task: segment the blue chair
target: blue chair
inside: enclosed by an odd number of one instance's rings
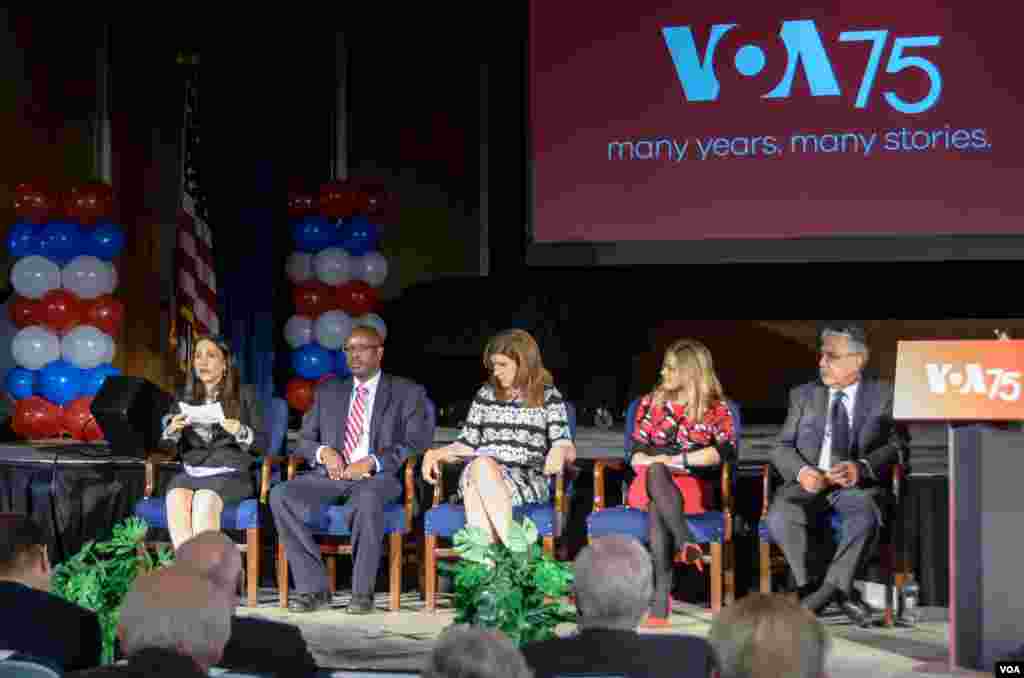
[[[466,525],[465,506],[446,502],[442,478],[439,479],[434,489],[433,505],[424,515],[424,547],[422,579],[427,612],[436,611],[437,580],[437,558],[452,559],[459,557],[455,548],[438,547],[438,538],[449,539]],[[564,473],[557,473],[551,481],[551,492],[553,499],[551,503],[534,503],[513,507],[513,518],[518,521],[527,516],[535,523],[546,553],[554,558],[555,540],[561,536],[566,519],[571,491],[571,483],[567,486]],[[573,403],[566,402],[567,412],[571,437],[575,440],[576,432],[576,412]],[[463,465],[466,460],[459,460],[449,465]]]
[[[272,480],[272,468],[285,442],[288,420],[288,406],[285,400],[273,397],[268,407],[265,420],[269,430],[267,449],[262,450],[263,454],[258,473],[259,497],[224,506],[221,518],[222,529],[230,531],[245,531],[246,543],[239,548],[245,555],[247,599],[247,605],[254,608],[257,604],[261,553],[261,506],[266,507]],[[157,482],[159,467],[169,462],[170,458],[165,453],[150,453],[145,462],[145,472],[146,476],[144,497],[135,504],[133,514],[144,519],[152,527],[167,528],[166,503],[163,496],[153,497]],[[148,542],[147,546],[155,545],[155,542]]]
[[[717,613],[723,605],[732,603],[735,595],[734,498],[734,471],[728,462],[721,465],[721,503],[719,510],[687,515],[687,524],[700,544],[710,546],[710,555],[704,555],[704,562],[710,561],[710,601],[712,610]],[[624,454],[595,460],[594,475],[594,508],[587,520],[588,540],[614,534],[624,534],[635,538],[645,545],[648,541],[648,513],[626,505],[605,508],[605,474],[607,470],[625,470]],[[635,426],[635,416],[640,399],[632,401],[627,411],[624,440],[625,451],[634,446],[632,437]],[[740,409],[736,403],[727,401],[733,420],[738,449],[742,433]],[[683,562],[681,554],[677,554],[676,563]],[[627,494],[623,486],[623,498]]]
[[[420,450],[409,450],[400,472],[404,480],[404,496],[396,502],[386,505],[384,509],[385,533],[388,539],[389,589],[389,610],[399,611],[402,579],[402,567],[404,548],[404,537],[412,531],[412,523],[415,511],[415,485],[414,480],[415,460]],[[312,531],[320,546],[321,552],[327,559],[327,567],[329,591],[335,594],[337,573],[336,556],[343,555],[352,556],[351,534],[349,516],[352,510],[352,504],[324,504],[307,517],[305,523]],[[283,546],[279,541],[277,552],[278,585],[280,606],[287,610],[289,589],[288,576],[288,562]],[[299,455],[288,456],[287,479],[294,478],[299,467],[305,460]],[[427,397],[427,410],[432,426],[436,426],[436,405]],[[434,433],[433,428],[429,434],[432,441]]]
[[[901,462],[881,469],[880,477],[890,482],[893,500],[887,508],[886,526],[882,531],[878,546],[883,583],[886,587],[883,623],[887,626],[893,626],[895,622],[894,600],[899,589],[914,577],[906,549],[906,541],[903,531],[904,522],[902,509],[908,468]],[[773,486],[773,466],[765,463],[762,474],[763,488],[762,514],[757,529],[759,557],[759,590],[764,593],[772,593],[772,574],[789,572],[785,557],[768,527],[767,517],[770,506]],[[820,531],[829,535],[836,544],[843,528],[841,516],[832,510],[821,514]]]

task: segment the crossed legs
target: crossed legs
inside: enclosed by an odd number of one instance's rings
[[[210,530],[220,531],[221,526],[221,516],[224,506],[222,499],[218,494],[210,490],[202,490],[194,491],[182,488],[176,488],[169,491],[166,497],[167,521],[172,543],[175,550],[183,543],[195,535]]]
[[[491,536],[492,541],[497,539],[506,544],[513,513],[512,496],[506,486],[497,462],[490,457],[478,457],[471,462],[464,472],[463,493],[467,525],[480,528]]]

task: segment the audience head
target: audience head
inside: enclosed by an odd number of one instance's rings
[[[533,674],[521,653],[508,638],[499,632],[468,626],[456,626],[448,629],[441,634],[421,674],[422,678],[532,678]]]
[[[654,395],[656,402],[661,403],[668,399],[680,401],[689,404],[697,421],[702,420],[708,408],[717,402],[725,400],[724,391],[715,371],[712,357],[708,348],[701,342],[690,339],[681,339],[674,342],[666,349],[660,374],[660,380]]]
[[[343,348],[348,367],[355,378],[365,381],[371,378],[379,371],[384,351],[383,345],[384,339],[375,328],[367,326],[357,326],[352,331]]]
[[[612,535],[596,539],[581,550],[574,562],[574,587],[580,627],[631,630],[637,629],[648,609],[653,585],[653,572],[651,558],[643,546],[633,538],[620,535]]]
[[[227,595],[209,579],[186,569],[169,567],[137,578],[125,598],[120,612],[119,635],[123,651],[129,656],[145,648],[156,648],[173,651],[191,658],[204,672],[219,662],[230,636],[234,597]]]
[[[858,381],[869,356],[869,352],[865,330],[861,325],[850,321],[827,321],[820,334],[819,370],[822,381],[825,385],[836,388],[844,388]]]
[[[16,581],[35,589],[49,592],[51,585],[51,569],[43,532],[36,522],[28,516],[19,514],[0,514],[0,579]]]
[[[242,569],[241,555],[236,544],[220,531],[210,530],[193,537],[179,546],[175,555],[175,567],[184,568],[212,581],[216,587],[229,595],[233,595],[238,584]]]
[[[715,651],[720,678],[823,678],[829,642],[825,629],[815,615],[786,596],[751,593],[721,611],[712,622],[709,640]]]
[[[193,351],[192,368],[188,374],[185,391],[186,400],[195,403],[202,403],[211,395],[221,402],[226,414],[229,418],[237,418],[240,410],[239,389],[240,377],[227,340],[218,335],[202,335],[196,339]]]
[[[544,401],[544,386],[553,383],[552,376],[543,364],[538,344],[530,334],[520,329],[504,330],[490,339],[483,354],[483,365],[490,375],[490,382],[495,389],[499,399],[507,400],[517,394],[524,399],[528,407],[541,407]]]

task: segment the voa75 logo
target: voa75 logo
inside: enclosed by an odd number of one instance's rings
[[[841,89],[828,53],[814,20],[790,20],[782,22],[779,36],[785,48],[787,62],[783,77],[771,90],[761,96],[766,99],[785,99],[790,97],[797,69],[802,66],[812,96],[841,96]],[[715,72],[715,54],[720,42],[738,24],[713,24],[702,58],[699,53],[692,28],[688,26],[671,26],[662,28],[662,34],[673,61],[687,101],[692,102],[710,102],[719,99],[720,84]],[[894,110],[907,114],[921,113],[933,107],[938,101],[942,92],[943,80],[938,67],[924,55],[907,53],[911,50],[939,47],[942,38],[938,35],[894,37],[884,71],[888,76],[915,70],[924,74],[930,83],[926,94],[915,100],[904,99],[894,90],[885,90],[881,96]],[[889,30],[842,31],[838,39],[840,43],[871,43],[855,102],[855,108],[863,109],[868,107],[889,36]],[[735,53],[734,66],[743,77],[757,76],[766,66],[765,49],[755,44],[744,44]]]
[[[949,363],[925,363],[929,389],[933,394],[940,395],[948,393],[956,393],[962,395],[974,394],[984,396],[991,400],[999,399],[1009,402],[1017,402],[1021,396],[1021,372],[995,368],[985,369],[982,364],[974,363],[966,364],[954,370],[954,365]]]

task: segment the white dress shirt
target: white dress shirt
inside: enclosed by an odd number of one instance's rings
[[[379,371],[366,382],[360,383],[357,379],[353,379],[353,386],[350,397],[349,409],[345,419],[345,430],[347,430],[348,415],[349,416],[358,396],[358,388],[363,387],[367,388],[367,394],[364,409],[362,432],[358,442],[350,456],[350,464],[369,456],[374,460],[377,473],[381,470],[381,464],[376,455],[371,453],[369,449],[369,443],[372,420],[373,407],[376,393],[380,380],[381,372]],[[323,464],[322,457],[322,451],[329,446],[321,444],[316,453],[316,459],[319,464]],[[344,450],[338,450],[339,454]],[[344,445],[344,434],[342,444]]]
[[[842,389],[831,389],[827,411],[825,431],[818,468],[824,471],[831,470],[832,427],[831,411],[840,390],[845,394],[845,406],[848,418],[849,430],[853,432],[853,416],[859,381]]]

